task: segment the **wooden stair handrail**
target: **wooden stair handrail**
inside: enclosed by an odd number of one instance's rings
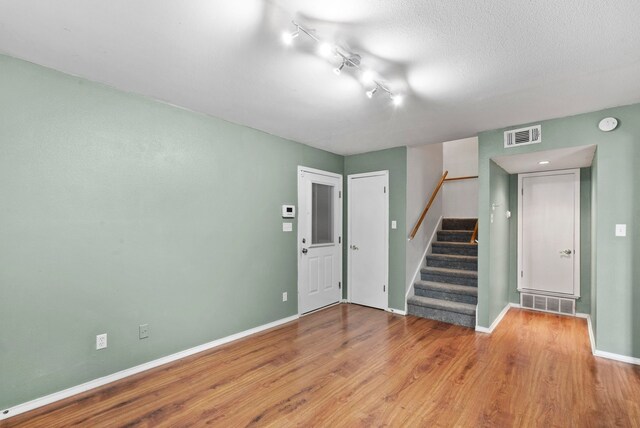
[[[429,200],[422,213],[409,236],[409,241],[413,239],[417,233],[430,207],[435,199],[445,180],[448,173],[448,171],[445,171],[442,176],[438,184],[434,190]]]
[[[448,178],[444,180],[445,182],[452,181],[462,180],[473,179],[478,178],[477,174],[476,176],[465,176]]]
[[[477,239],[478,229],[478,221],[476,221],[476,222],[473,233],[471,238],[470,243],[475,243],[476,237]]]

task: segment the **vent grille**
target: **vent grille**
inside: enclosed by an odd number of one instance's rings
[[[575,315],[575,300],[550,296],[538,295],[523,293],[521,293],[521,307],[531,309],[547,312],[557,313],[569,315]]]
[[[540,143],[541,141],[541,125],[507,131],[504,132],[504,147],[506,148],[524,145]]]

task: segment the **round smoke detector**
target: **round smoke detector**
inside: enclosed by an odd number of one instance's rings
[[[604,132],[608,132],[614,130],[618,125],[618,121],[616,118],[610,117],[606,117],[608,118],[605,118],[600,121],[598,126],[600,130]]]

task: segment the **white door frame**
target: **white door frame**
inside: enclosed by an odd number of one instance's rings
[[[581,289],[580,276],[581,255],[580,244],[580,168],[568,169],[518,174],[518,225],[517,238],[518,242],[517,249],[518,253],[517,258],[517,273],[521,272],[523,268],[523,223],[522,219],[523,211],[523,200],[522,196],[523,188],[523,178],[541,176],[546,176],[564,174],[574,174],[574,247],[573,251],[574,261],[574,295],[569,295],[562,293],[557,293],[527,289],[523,287],[521,274],[517,274],[517,287],[518,291],[525,292],[529,291],[537,293],[563,297],[576,298],[580,298]]]
[[[301,184],[301,172],[307,172],[334,178],[339,179],[339,195],[338,200],[340,201],[339,214],[336,218],[336,225],[338,232],[338,244],[340,255],[338,258],[338,268],[339,272],[338,277],[342,279],[343,271],[343,241],[342,237],[343,225],[343,200],[342,196],[343,190],[343,175],[318,169],[301,166],[297,166],[297,189],[298,221],[302,211],[300,208],[302,199],[303,198]],[[296,256],[297,264],[297,311],[299,316],[302,315],[300,301],[302,280],[300,267],[301,259],[300,255],[302,252],[303,245],[308,246],[308,244],[302,244],[303,232],[301,228],[297,226],[297,252]],[[340,287],[340,298],[338,304],[342,299],[342,287]],[[296,223],[299,226],[299,222]]]
[[[389,291],[389,170],[383,170],[379,171],[347,175],[348,202],[347,203],[347,221],[350,227],[351,210],[351,206],[352,198],[350,197],[351,193],[351,185],[352,179],[379,176],[383,176],[386,178],[385,207],[385,235],[384,239],[385,263],[385,269],[386,293],[387,297],[386,301],[386,305],[383,309],[389,311],[389,305],[388,301]],[[348,279],[348,291],[348,302],[352,301],[351,297],[352,271],[352,261],[351,252],[347,252]],[[349,246],[352,240],[351,233],[351,227],[348,228],[348,244]]]

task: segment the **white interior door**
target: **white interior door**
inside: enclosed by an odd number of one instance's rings
[[[341,301],[342,255],[341,233],[342,227],[342,175],[303,167],[298,167],[298,203],[299,209],[298,232],[298,295],[299,313],[305,313]]]
[[[348,285],[350,301],[354,303],[384,309],[388,309],[388,196],[388,171],[381,171],[372,173],[348,175],[348,225],[349,234],[348,245],[349,280]]]
[[[579,256],[580,212],[580,182],[579,169],[555,171],[519,175],[519,258],[519,290],[530,290],[576,297],[580,296],[579,275],[580,260]]]

